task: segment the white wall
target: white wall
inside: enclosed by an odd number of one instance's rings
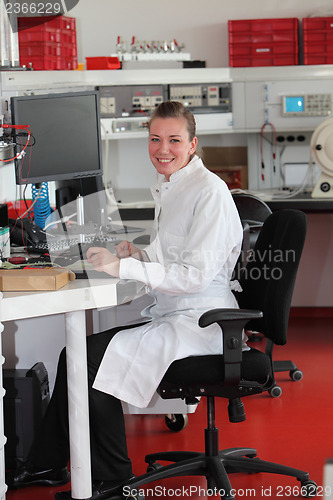
[[[114,52],[118,34],[129,43],[134,35],[137,40],[169,40],[176,38],[178,42],[185,44],[184,52],[190,52],[193,59],[206,61],[208,67],[225,67],[229,65],[228,52],[228,33],[227,22],[231,19],[243,19],[297,17],[299,20],[310,15],[333,15],[333,7],[332,0],[267,0],[201,0],[197,1],[189,0],[169,0],[165,2],[159,2],[155,0],[124,0],[120,2],[113,0],[79,0],[77,6],[67,14],[77,19],[77,35],[79,62],[85,62],[85,57],[107,56]]]

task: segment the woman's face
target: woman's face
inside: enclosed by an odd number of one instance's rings
[[[150,159],[157,171],[165,176],[168,182],[171,175],[184,167],[189,163],[191,155],[195,152],[197,141],[196,137],[190,142],[187,127],[187,120],[183,117],[178,118],[155,118],[150,125],[149,144],[149,153]]]

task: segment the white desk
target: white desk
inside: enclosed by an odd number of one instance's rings
[[[125,281],[111,278],[95,280],[77,280],[56,291],[46,292],[5,292],[0,303],[0,334],[2,330],[1,322],[65,313],[67,363],[70,443],[71,481],[72,497],[76,499],[86,499],[92,495],[91,477],[89,425],[86,349],[86,329],[85,310],[114,306],[131,300],[140,293],[142,285],[133,281]],[[4,500],[6,495],[5,474],[4,447],[6,441],[3,428],[3,401],[4,391],[2,387],[2,368],[0,374],[0,500]]]

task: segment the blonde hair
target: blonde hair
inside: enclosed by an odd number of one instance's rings
[[[148,126],[149,131],[151,124],[155,118],[164,118],[162,119],[171,118],[185,118],[187,123],[187,128],[189,135],[189,139],[191,142],[196,135],[196,124],[195,119],[191,111],[185,107],[182,103],[175,101],[165,101],[158,106],[154,111],[149,121]]]

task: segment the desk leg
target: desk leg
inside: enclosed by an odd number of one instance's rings
[[[71,475],[71,484],[72,498],[77,499],[88,499],[92,496],[91,475],[90,444],[89,421],[87,370],[86,337],[86,332],[85,311],[75,311],[77,312],[66,313],[66,341],[67,363],[68,391],[69,417],[70,451]]]

